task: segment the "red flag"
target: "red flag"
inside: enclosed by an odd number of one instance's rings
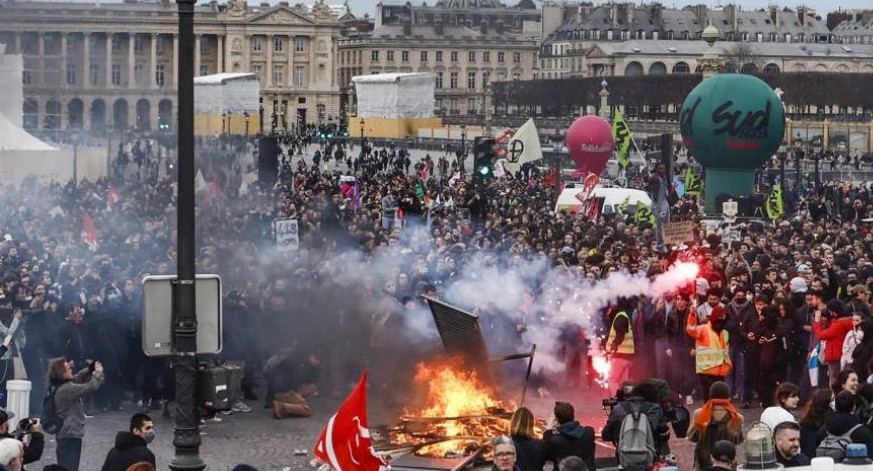
[[[120,191],[113,185],[109,185],[107,192],[107,210],[112,211],[114,204],[122,199],[122,195]]]
[[[329,420],[317,441],[314,448],[314,454],[319,458],[329,464],[337,471],[387,471],[391,469],[384,460],[375,453],[370,436],[367,419],[366,400],[366,388],[367,374],[365,370],[358,383],[340,408]]]
[[[204,198],[206,201],[210,201],[216,198],[221,194],[222,190],[218,178],[215,178],[212,182],[208,188]]]
[[[97,241],[99,235],[90,214],[86,212],[83,215],[81,236],[84,243],[93,251],[97,251]]]
[[[587,215],[588,219],[594,221],[599,214],[600,210],[600,202],[597,198],[592,198],[591,197],[592,201],[588,210]]]

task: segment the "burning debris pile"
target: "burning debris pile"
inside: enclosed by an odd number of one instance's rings
[[[480,453],[492,437],[508,433],[514,403],[508,410],[499,399],[495,389],[488,382],[481,379],[479,373],[466,367],[461,360],[453,359],[417,364],[414,380],[415,385],[425,392],[422,407],[405,409],[399,424],[389,430],[389,439],[392,444],[411,446],[415,455],[439,458],[450,458]]]

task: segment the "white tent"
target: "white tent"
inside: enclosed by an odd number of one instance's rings
[[[225,112],[240,114],[247,112],[254,114],[259,112],[260,82],[254,73],[221,73],[194,78],[195,94],[195,113],[202,114],[219,114]]]
[[[54,147],[45,143],[13,123],[0,111],[0,152],[21,151],[51,151],[58,150]]]
[[[428,118],[434,116],[436,75],[432,73],[386,73],[379,74],[356,76],[352,78],[355,88],[358,106],[358,116],[365,118],[371,117],[386,118]]]

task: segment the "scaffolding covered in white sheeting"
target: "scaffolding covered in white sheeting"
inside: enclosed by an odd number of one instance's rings
[[[245,112],[256,115],[259,111],[259,102],[260,84],[256,75],[252,73],[221,73],[194,78],[195,96],[194,94],[195,114],[216,114],[225,113],[241,114]]]
[[[352,78],[355,88],[358,106],[358,116],[365,118],[428,118],[434,116],[435,98],[435,84],[436,76],[431,73],[387,73],[381,74],[357,76]]]

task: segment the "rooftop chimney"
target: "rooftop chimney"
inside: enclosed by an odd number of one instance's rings
[[[434,30],[435,34],[442,36],[444,34],[444,30],[442,18],[437,17],[434,23]]]
[[[504,22],[501,18],[496,21],[495,30],[496,34],[500,35],[504,34]]]
[[[769,11],[771,22],[774,27],[778,27],[778,7],[774,5],[769,6]]]
[[[488,25],[487,20],[483,19],[482,19],[479,24],[479,29],[481,34],[486,35],[488,32]]]
[[[738,7],[734,4],[730,4],[724,7],[724,12],[727,18],[730,28],[734,31],[738,30],[737,17],[737,11]]]
[[[412,31],[411,28],[411,21],[407,19],[403,21],[403,35],[406,36],[411,36]]]

